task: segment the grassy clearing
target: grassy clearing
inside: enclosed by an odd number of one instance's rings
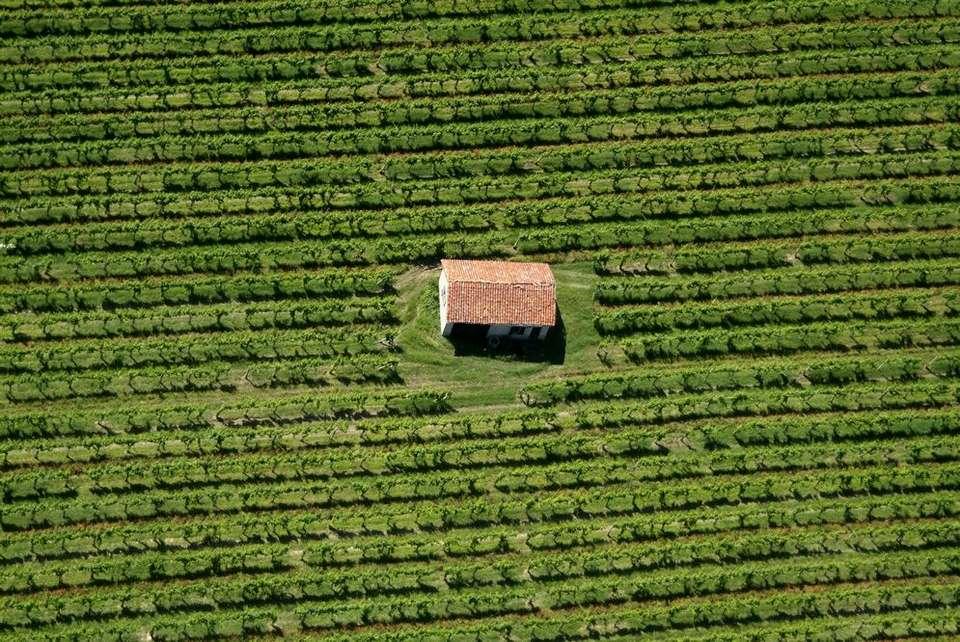
[[[403,325],[397,340],[403,349],[400,366],[400,373],[407,386],[441,388],[450,391],[453,405],[458,408],[511,405],[517,403],[516,392],[523,385],[533,380],[590,371],[602,367],[596,353],[599,337],[593,325],[593,293],[596,279],[591,262],[577,262],[551,266],[557,281],[558,303],[566,334],[566,341],[562,363],[551,363],[547,361],[527,361],[512,355],[456,355],[453,344],[439,333],[439,306],[436,287],[440,269],[415,268],[400,276],[396,281],[401,305],[400,315]]]

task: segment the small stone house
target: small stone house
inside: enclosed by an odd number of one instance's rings
[[[458,324],[487,326],[486,335],[491,344],[497,344],[503,339],[544,339],[555,324],[557,310],[555,281],[548,264],[500,261],[456,260],[441,260],[442,269],[439,282],[440,325],[442,335],[449,337]]]

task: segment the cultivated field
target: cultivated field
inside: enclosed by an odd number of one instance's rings
[[[0,0],[0,640],[165,640],[282,636],[333,641],[812,640],[958,639],[960,622],[960,0],[220,0]],[[438,334],[436,284],[440,257],[533,258],[554,263],[563,328],[538,359],[458,352]]]

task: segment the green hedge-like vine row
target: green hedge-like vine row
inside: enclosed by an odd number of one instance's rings
[[[214,427],[296,423],[306,421],[398,415],[402,416],[440,413],[449,410],[446,394],[431,391],[407,392],[389,395],[355,392],[336,395],[324,394],[305,395],[301,393],[231,403],[131,404],[99,410],[79,410],[64,412],[47,412],[37,411],[0,414],[0,435],[6,439],[108,434],[133,434],[163,430],[196,430]]]
[[[528,118],[492,120],[476,123],[453,123],[428,129],[416,124],[313,132],[270,132],[257,134],[158,136],[150,140],[86,141],[13,146],[0,157],[0,169],[13,171],[46,168],[84,167],[172,162],[281,160],[302,158],[484,148],[514,145],[526,146],[708,135],[837,127],[956,122],[959,109],[952,97],[876,98],[869,94],[854,103],[806,102],[783,106],[761,106],[727,111],[707,109],[660,114],[643,112],[616,117],[607,114],[618,114],[616,99],[599,99],[603,115],[582,117],[545,113],[539,116],[532,107],[520,106]],[[12,195],[18,188],[4,180],[0,194]],[[922,88],[924,75],[917,75],[916,84]]]
[[[212,305],[179,306],[69,313],[46,313],[23,321],[23,316],[15,314],[0,321],[0,336],[7,341],[23,342],[45,340],[167,336],[184,334],[281,329],[306,329],[329,326],[376,323],[390,325],[396,322],[396,307],[391,300],[373,299],[348,299],[340,301],[294,302],[285,301],[247,304],[231,303]]]
[[[955,582],[886,587],[883,580],[938,577],[960,568],[956,553],[869,555],[858,558],[816,559],[806,562],[770,564],[762,563],[663,574],[662,578],[636,574],[615,578],[577,579],[540,587],[477,589],[428,595],[327,604],[322,598],[332,593],[317,585],[306,599],[289,609],[279,606],[220,611],[215,614],[153,616],[148,619],[96,625],[76,624],[50,630],[71,637],[89,635],[96,631],[101,639],[119,640],[147,630],[155,640],[183,640],[269,634],[279,629],[281,621],[288,631],[336,631],[345,626],[356,627],[406,623],[425,624],[445,619],[537,614],[545,607],[558,610],[687,597],[724,595],[725,599],[661,606],[649,606],[642,610],[613,615],[588,617],[592,626],[639,634],[685,629],[699,625],[773,622],[819,616],[825,612],[848,615],[885,613],[932,607],[951,609],[960,601],[960,589]],[[512,618],[512,624],[499,629],[526,639],[584,639],[583,624],[572,617],[560,622],[525,621]],[[726,587],[742,587],[747,590],[782,589],[839,583],[851,577],[878,585],[871,588],[781,592],[776,596],[727,597]],[[956,630],[959,618],[923,629]],[[408,631],[399,639],[422,640],[426,631]],[[457,629],[447,629],[445,639],[465,639]],[[266,579],[259,590],[269,591]],[[435,576],[429,584],[442,582]]]
[[[117,223],[90,223],[78,231],[72,226],[54,228],[34,226],[9,232],[6,239],[17,255],[109,250],[123,250],[202,245],[226,245],[240,242],[374,237],[407,233],[461,232],[621,220],[710,217],[829,208],[946,203],[960,201],[960,185],[950,176],[944,177],[857,181],[835,181],[822,184],[684,191],[628,197],[611,195],[551,200],[496,207],[395,209],[385,212],[303,213],[297,216],[277,215],[207,218],[192,222],[152,220]]]
[[[400,382],[396,358],[373,354],[361,354],[347,357],[335,356],[331,359],[317,358],[269,361],[265,363],[234,365],[226,362],[206,363],[195,366],[139,367],[93,372],[86,370],[68,374],[54,373],[0,376],[0,398],[11,403],[21,403],[92,397],[123,397],[131,395],[151,395],[176,392],[225,391],[233,392],[247,388],[273,388],[304,385],[321,386],[367,383],[389,384]]]
[[[255,332],[247,331],[227,332],[211,335],[190,335],[180,338],[161,338],[153,339],[138,337],[133,340],[110,341],[98,340],[51,344],[43,346],[0,346],[0,373],[32,373],[97,369],[166,366],[212,362],[259,361],[300,358],[320,358],[397,350],[395,338],[390,328],[366,326],[347,328],[334,328],[318,330],[288,330]]]
[[[856,351],[943,346],[943,348],[960,344],[960,322],[939,320],[930,322],[909,322],[854,324],[840,322],[774,326],[755,329],[689,331],[646,337],[628,338],[612,344],[602,344],[598,350],[601,359],[606,363],[615,362],[620,355],[635,364],[662,359],[704,358],[748,354],[764,355],[779,354],[786,355],[809,351]]]
[[[354,295],[384,295],[391,291],[390,281],[396,272],[388,269],[358,270],[331,269],[331,270],[260,275],[252,276],[189,278],[165,280],[157,279],[114,284],[78,285],[68,287],[0,288],[0,310],[6,313],[28,311],[34,312],[134,308],[164,305],[208,304],[229,302],[268,301],[292,299],[348,297]]]
[[[820,52],[691,59],[673,62],[614,60],[600,64],[590,60],[568,61],[564,66],[473,71],[460,74],[452,82],[447,74],[430,73],[384,79],[311,77],[322,62],[302,56],[287,59],[280,72],[264,69],[262,75],[286,78],[274,80],[220,82],[215,78],[180,82],[181,73],[189,79],[192,74],[173,68],[154,69],[165,81],[160,88],[150,82],[150,70],[141,68],[137,73],[145,82],[128,88],[81,89],[10,92],[0,97],[0,114],[11,116],[36,116],[48,114],[71,114],[211,108],[230,109],[259,106],[280,106],[309,103],[362,102],[403,98],[437,98],[528,91],[578,91],[665,84],[797,77],[817,73],[859,73],[899,71],[929,71],[958,66],[960,59],[951,48],[932,46],[909,46],[883,49],[859,49],[842,53]],[[0,128],[0,140],[7,143],[19,140],[26,133],[40,141],[45,135],[32,118],[8,118]],[[113,65],[100,71],[122,85],[127,77],[117,73],[122,65]],[[137,130],[117,121],[114,126],[132,136]],[[249,59],[249,67],[262,66],[260,59]],[[223,61],[224,68],[235,64],[235,60]],[[83,137],[91,135],[77,130],[74,134]],[[200,68],[209,63],[207,59],[197,63]],[[16,126],[29,128],[27,132],[19,132]]]
[[[847,384],[864,381],[908,381],[929,378],[949,379],[960,375],[960,352],[952,349],[916,353],[900,352],[889,355],[838,357],[808,361],[775,359],[763,361],[753,361],[751,365],[712,364],[710,368],[699,363],[692,367],[631,370],[573,377],[547,382],[530,384],[521,389],[520,398],[528,405],[549,405],[586,399],[643,398],[685,393],[756,388],[779,388]]]
[[[0,134],[0,141],[9,144],[0,151],[21,150],[32,157],[44,150],[48,140],[62,145],[70,141],[108,141],[117,146],[131,148],[142,138],[173,137],[195,134],[251,135],[280,131],[327,131],[411,125],[445,125],[516,119],[574,117],[769,105],[789,105],[814,101],[862,100],[924,95],[941,96],[956,94],[960,86],[956,69],[917,72],[894,72],[872,75],[862,73],[769,80],[741,81],[658,87],[582,90],[573,95],[552,91],[524,92],[522,96],[498,94],[449,98],[412,99],[369,104],[329,105],[290,105],[268,115],[258,107],[230,110],[212,109],[134,114],[124,113],[76,117],[62,116],[47,118],[42,127],[32,122],[21,123],[12,118],[9,133]],[[7,169],[27,169],[26,165]]]
[[[879,294],[864,294],[793,296],[786,298],[769,297],[755,301],[736,300],[705,303],[686,303],[680,306],[625,306],[601,309],[594,318],[597,329],[603,334],[629,334],[681,329],[707,329],[823,321],[898,319],[904,317],[954,316],[960,313],[960,291],[940,288],[886,292]]]
[[[802,265],[856,263],[960,256],[960,238],[952,234],[909,234],[894,236],[810,239],[800,241],[773,243],[754,243],[713,247],[678,248],[671,252],[644,250],[603,251],[597,254],[594,261],[596,273],[603,275],[650,274],[664,274],[694,272],[713,272],[738,269],[753,269]]]
[[[187,53],[157,62],[147,59],[111,59],[108,66],[90,62],[62,62],[53,66],[17,66],[0,73],[0,87],[8,91],[60,87],[133,87],[141,85],[255,81],[265,79],[367,78],[381,71],[395,76],[420,73],[463,74],[475,69],[510,73],[522,68],[544,68],[602,63],[609,65],[629,61],[649,61],[655,64],[660,57],[665,64],[696,64],[701,56],[704,64],[722,64],[723,60],[742,61],[742,55],[757,56],[786,51],[791,61],[807,52],[815,54],[866,48],[881,48],[887,57],[902,46],[951,44],[960,40],[955,25],[948,21],[914,20],[908,28],[900,22],[869,24],[818,24],[812,29],[769,29],[731,34],[700,34],[696,36],[659,36],[655,41],[646,38],[596,35],[588,41],[571,40],[480,44],[424,48],[417,46],[366,52],[344,51],[315,54],[305,51],[271,55],[243,56],[210,52],[195,56]]]
[[[183,164],[154,168],[64,169],[41,173],[0,173],[7,194],[32,200],[11,202],[8,223],[85,221],[163,216],[176,217],[269,211],[277,194],[265,190],[306,189],[318,186],[370,182],[382,174],[392,181],[399,181],[634,168],[801,157],[858,156],[873,153],[927,152],[960,149],[960,128],[947,124],[938,127],[902,125],[894,129],[839,128],[818,132],[768,132],[712,138],[648,141],[641,145],[624,140],[613,143],[600,141],[589,144],[553,145],[546,149],[476,150],[390,156],[377,163],[368,157],[282,161],[262,161],[240,165]],[[181,192],[230,190],[230,195],[181,194]],[[81,195],[59,199],[56,195]]]
[[[742,276],[722,273],[711,275],[695,275],[676,277],[630,277],[602,280],[596,290],[596,299],[607,306],[634,303],[678,302],[745,297],[811,294],[886,288],[949,286],[960,284],[960,265],[948,259],[936,259],[870,264],[856,264],[839,267],[817,267],[798,270],[774,269],[751,271]]]
[[[221,610],[259,603],[287,602],[290,595],[310,590],[310,599],[318,601],[401,594],[413,596],[441,592],[444,586],[453,590],[501,586],[545,585],[580,578],[586,583],[620,573],[636,583],[638,572],[686,568],[716,573],[719,561],[733,566],[745,564],[764,574],[769,563],[815,565],[823,552],[846,550],[874,561],[878,553],[888,553],[890,559],[917,559],[917,554],[889,554],[903,541],[910,543],[910,549],[932,548],[930,556],[953,567],[958,562],[946,554],[945,548],[960,543],[955,523],[862,528],[850,533],[800,531],[775,538],[769,535],[751,535],[707,541],[623,547],[614,551],[530,555],[529,559],[504,561],[491,564],[473,562],[448,565],[440,574],[429,566],[335,571],[322,574],[312,571],[270,577],[227,579],[192,583],[189,593],[176,586],[147,593],[140,589],[102,591],[95,600],[66,596],[41,603],[35,598],[9,600],[0,609],[0,627],[50,625],[72,620],[98,619],[107,616],[131,617],[194,609],[205,601]],[[235,568],[248,569],[237,554],[217,560],[215,555],[193,561],[190,566],[199,576],[206,567],[227,575]],[[158,577],[176,577],[176,563],[159,561],[154,563]],[[296,562],[274,553],[275,564],[296,567]],[[302,558],[307,569],[311,567],[311,547],[305,547]],[[82,571],[69,574],[70,579],[83,580]],[[260,599],[243,600],[255,590]],[[789,555],[796,555],[797,561],[782,562]]]

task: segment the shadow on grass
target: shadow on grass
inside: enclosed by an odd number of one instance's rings
[[[566,330],[561,312],[557,308],[555,325],[550,329],[545,339],[541,340],[536,339],[520,340],[503,337],[501,343],[495,347],[490,346],[486,338],[487,326],[476,324],[457,324],[447,340],[453,347],[455,356],[470,356],[495,358],[534,363],[564,364],[566,354]]]

